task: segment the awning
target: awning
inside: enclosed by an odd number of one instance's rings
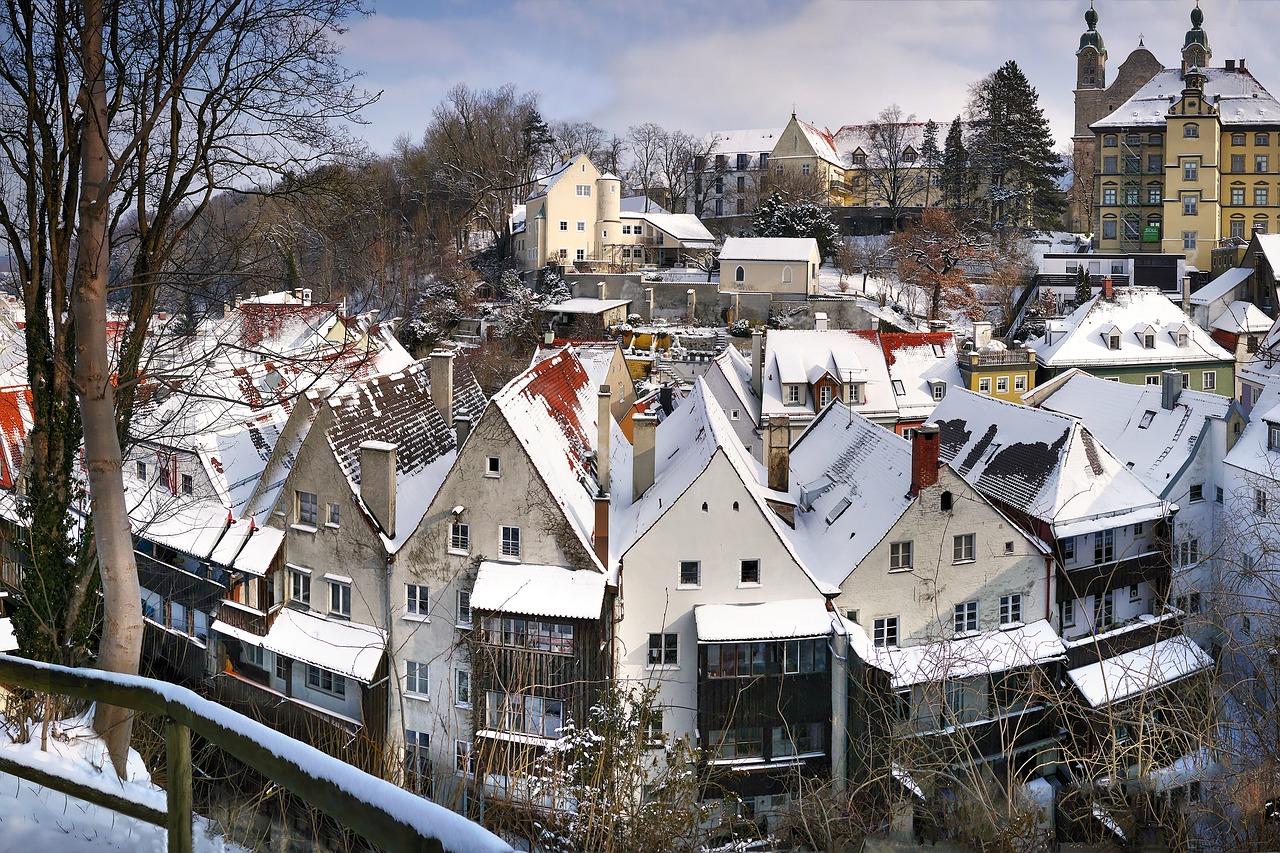
[[[473,610],[576,619],[598,619],[601,613],[606,582],[605,574],[590,570],[576,571],[565,567],[521,564],[511,564],[486,561],[481,563],[469,602]]]
[[[250,631],[233,626],[215,618],[210,627],[213,632],[232,638],[252,646],[262,646],[265,638]]]
[[[1153,688],[1172,683],[1212,667],[1213,659],[1193,641],[1185,636],[1178,636],[1069,671],[1068,676],[1092,708],[1098,708]]]
[[[248,538],[232,565],[235,570],[258,576],[265,576],[270,567],[284,540],[285,532],[281,529],[267,527],[257,529]]]
[[[827,636],[832,632],[832,614],[826,610],[825,599],[816,598],[753,604],[714,604],[696,605],[694,610],[699,643],[808,638]]]

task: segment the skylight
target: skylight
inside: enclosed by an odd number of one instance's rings
[[[1156,412],[1152,410],[1148,410],[1144,412],[1139,424],[1139,429],[1147,429],[1154,419]]]

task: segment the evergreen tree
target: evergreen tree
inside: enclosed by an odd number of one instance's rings
[[[755,235],[763,237],[813,237],[817,242],[822,258],[834,258],[842,240],[830,209],[808,200],[793,202],[780,193],[772,193],[756,212]]]
[[[929,206],[931,198],[933,179],[941,160],[941,152],[938,146],[939,125],[934,121],[929,119],[924,126],[920,155],[922,162],[926,169],[926,181],[924,193],[924,206]]]
[[[1090,275],[1086,265],[1081,264],[1079,268],[1075,293],[1075,301],[1077,305],[1082,305],[1090,300],[1093,294]]]
[[[945,141],[941,164],[941,180],[944,205],[954,209],[964,207],[968,199],[968,153],[964,144],[961,118],[957,116],[951,124]]]
[[[1066,172],[1053,148],[1053,141],[1048,122],[1038,101],[1038,95],[1016,63],[1011,59],[973,87],[969,106],[972,136],[969,144],[971,163],[988,185],[985,201],[992,227],[1028,225],[1045,228],[1057,225],[1065,206],[1063,193],[1057,182]]]

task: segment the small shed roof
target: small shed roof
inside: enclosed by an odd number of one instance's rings
[[[698,640],[702,643],[757,640],[772,640],[827,636],[832,630],[831,614],[826,610],[824,598],[809,598],[750,604],[706,604],[694,606]]]
[[[606,581],[605,574],[591,570],[577,571],[559,566],[512,564],[486,561],[481,563],[470,601],[472,609],[508,613],[576,619],[597,619],[601,614]]]
[[[791,238],[769,237],[743,238],[731,237],[726,239],[719,256],[722,263],[736,261],[792,261],[807,262],[818,250],[817,241],[812,238]]]
[[[1153,688],[1172,683],[1212,667],[1213,659],[1192,640],[1183,636],[1178,636],[1069,671],[1067,675],[1079,690],[1091,707],[1098,708]]]

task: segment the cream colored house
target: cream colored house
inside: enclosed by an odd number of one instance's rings
[[[818,274],[821,260],[817,242],[812,238],[727,238],[719,255],[721,272],[719,290],[723,292],[763,292],[814,295],[818,294]]]

